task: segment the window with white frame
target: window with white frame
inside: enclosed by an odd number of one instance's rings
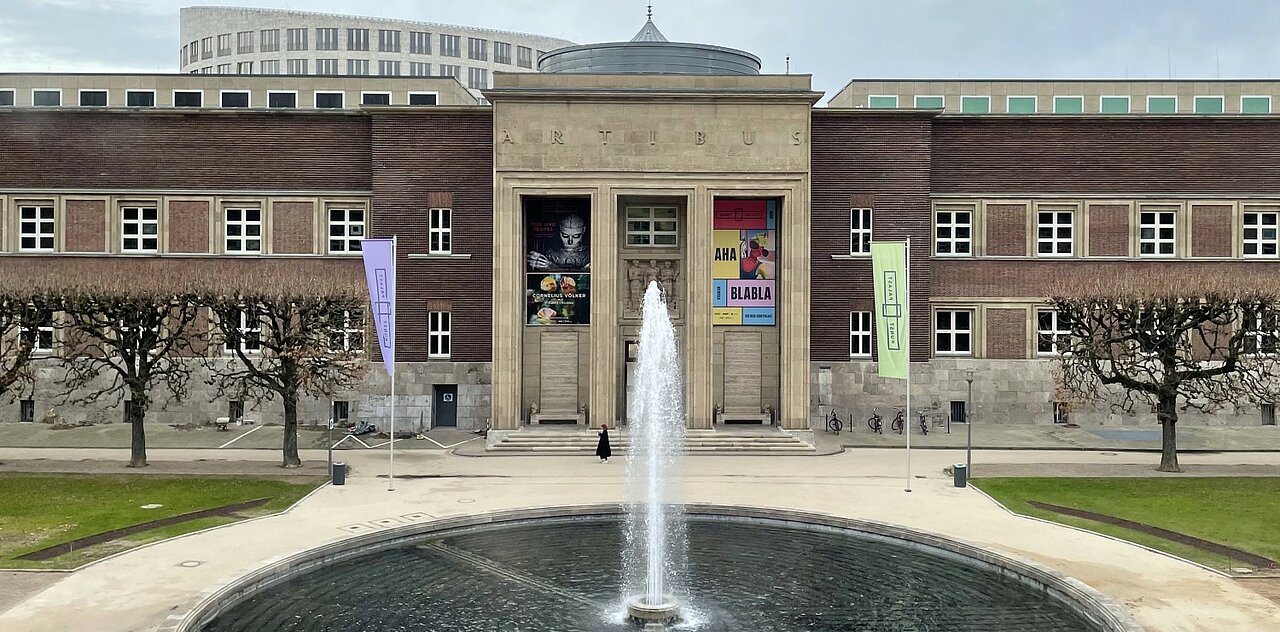
[[[339,91],[316,91],[314,94],[314,103],[316,108],[323,109],[340,109],[344,107],[344,93]]]
[[[945,208],[935,210],[935,254],[945,256],[969,256],[971,252],[972,226],[972,209],[963,209]]]
[[[260,52],[278,52],[280,47],[279,44],[279,29],[260,30]],[[194,51],[194,41],[192,45]]]
[[[158,208],[151,205],[130,205],[121,207],[122,235],[121,252],[156,252],[158,248]]]
[[[201,38],[201,59],[209,59],[213,57],[213,36],[208,37]]]
[[[348,65],[347,74],[351,76],[369,76],[369,60],[365,59],[348,59]]]
[[[451,312],[430,311],[428,322],[428,358],[449,358],[451,351]]]
[[[935,314],[934,332],[935,336],[935,355],[972,355],[972,322],[973,312],[969,310],[937,310]]]
[[[225,208],[225,253],[230,254],[260,254],[262,242],[262,213],[259,207],[251,207],[238,206]]]
[[[154,90],[126,90],[126,107],[155,107],[156,103],[156,94]]]
[[[1245,322],[1248,329],[1247,334],[1242,341],[1243,345],[1243,352],[1249,354],[1275,354],[1280,348],[1280,323],[1278,323],[1274,314],[1265,314],[1255,313],[1250,317],[1246,316]]]
[[[11,107],[15,105],[16,92],[12,89],[8,89],[6,90],[0,90],[0,107]]]
[[[474,60],[479,60],[484,61],[488,59],[488,44],[487,40],[480,38],[468,38],[468,58]]]
[[[19,241],[20,251],[53,251],[55,247],[55,207],[51,204],[24,204],[19,206],[19,216],[20,220]]]
[[[261,352],[261,324],[253,313],[248,310],[241,310],[236,313],[235,333],[224,340],[224,352],[228,354],[236,354],[237,348],[247,354],[256,354]]]
[[[422,32],[410,31],[410,54],[431,54],[431,34],[427,32]]]
[[[1277,232],[1280,221],[1280,212],[1272,211],[1245,211],[1242,218],[1242,252],[1245,257],[1276,257],[1280,252],[1280,239]]]
[[[452,210],[448,208],[430,208],[429,213],[429,254],[451,254],[452,240]]]
[[[391,92],[361,92],[361,105],[386,106],[391,104]]]
[[[304,75],[308,74],[308,59],[287,59],[286,64],[287,74],[292,75]]]
[[[366,220],[364,208],[336,207],[329,207],[329,252],[333,254],[356,253],[361,252],[361,240],[365,238]]]
[[[232,46],[231,33],[226,34],[221,34],[217,36],[217,42],[218,56],[227,56],[232,54]]]
[[[1175,242],[1176,212],[1172,210],[1142,210],[1140,214],[1139,256],[1156,257],[1171,257],[1175,255]]]
[[[511,53],[511,44],[502,42],[495,41],[493,45],[494,49],[494,59],[495,63],[506,64],[512,64]]]
[[[57,107],[61,106],[61,98],[62,94],[60,89],[32,89],[32,105],[44,107]]]
[[[268,91],[268,108],[297,108],[297,92],[280,92]]]
[[[461,74],[461,65],[440,64],[439,69],[439,77],[449,77],[458,78]]]
[[[396,77],[400,76],[401,68],[401,62],[397,61],[383,60],[378,61],[378,75],[384,77]]]
[[[873,314],[869,311],[852,311],[850,315],[850,356],[860,358],[871,358],[873,350]]]
[[[451,35],[441,34],[440,37],[439,55],[449,57],[461,57],[460,44],[460,36],[456,35]]]
[[[1064,317],[1054,309],[1039,309],[1037,313],[1037,356],[1049,356],[1060,355],[1067,347],[1070,335],[1070,331],[1066,325]]]
[[[369,51],[369,29],[351,28],[347,28],[347,50],[352,51]]]
[[[251,31],[243,31],[237,33],[237,54],[248,54],[254,52],[254,33]]]
[[[333,349],[356,353],[362,353],[364,349],[364,341],[365,323],[363,310],[343,310],[339,313],[335,313],[330,325],[330,344]]]
[[[79,105],[87,107],[104,107],[108,105],[108,92],[105,90],[81,90],[79,93]]]
[[[432,106],[437,105],[438,99],[438,94],[433,92],[410,92],[408,95],[408,104],[412,106]]]
[[[339,74],[339,60],[336,58],[323,58],[316,60],[316,75],[322,75],[335,76]]]
[[[222,91],[220,95],[220,103],[222,108],[246,108],[250,107],[250,92],[246,91]]]
[[[431,77],[431,62],[409,62],[409,76],[414,77]]]
[[[522,46],[517,46],[517,65],[526,68],[532,68],[533,62],[533,51],[531,48]]]
[[[308,28],[290,28],[286,30],[286,49],[289,51],[304,51],[308,50]]]
[[[339,50],[338,37],[338,28],[334,27],[325,27],[321,28],[316,28],[315,50],[332,51]]]
[[[626,210],[626,245],[631,246],[664,247],[676,247],[678,243],[678,209],[673,206],[646,206],[628,206]]]
[[[1070,210],[1038,210],[1037,215],[1037,255],[1042,256],[1073,256],[1073,244],[1074,212]]]
[[[54,340],[54,324],[52,315],[47,315],[42,321],[38,323],[34,329],[29,327],[23,327],[20,335],[27,336],[31,336],[32,346],[33,352],[37,354],[47,354],[53,352]]]
[[[468,88],[477,89],[483,89],[488,87],[488,70],[484,68],[468,68]]]
[[[378,32],[378,50],[381,52],[388,52],[399,53],[401,50],[401,33],[399,30],[387,29],[380,29]]]
[[[851,212],[850,231],[850,255],[869,254],[872,237],[872,208],[852,208]]]

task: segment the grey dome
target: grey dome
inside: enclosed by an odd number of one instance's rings
[[[741,50],[696,43],[669,42],[650,18],[631,41],[599,43],[558,48],[539,57],[538,70],[543,73],[603,74],[682,74],[705,75],[750,75],[759,74],[762,62],[756,56]]]

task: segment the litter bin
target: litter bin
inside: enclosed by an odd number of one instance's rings
[[[954,487],[963,488],[967,486],[967,479],[968,473],[966,464],[961,463],[953,465],[953,473]]]
[[[332,484],[336,486],[345,485],[346,470],[346,466],[345,462],[333,462],[331,476]]]

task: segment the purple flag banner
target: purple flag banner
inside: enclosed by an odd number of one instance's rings
[[[395,304],[396,298],[395,263],[395,245],[393,239],[363,239],[361,245],[366,275],[370,296],[370,311],[375,323],[376,332],[385,367],[389,375],[394,375],[395,349]]]

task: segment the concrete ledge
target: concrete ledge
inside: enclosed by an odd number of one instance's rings
[[[848,534],[884,541],[938,555],[967,565],[982,567],[1015,580],[1063,604],[1106,632],[1140,632],[1145,629],[1119,604],[1083,583],[1036,563],[1014,559],[983,548],[933,534],[884,523],[766,507],[693,504],[683,506],[688,515],[716,520],[737,521]],[[325,565],[415,542],[425,537],[534,522],[615,519],[626,513],[622,504],[537,507],[441,519],[426,523],[412,524],[352,537],[273,561],[260,569],[212,588],[183,615],[175,615],[155,629],[196,632],[220,614],[255,593]]]

